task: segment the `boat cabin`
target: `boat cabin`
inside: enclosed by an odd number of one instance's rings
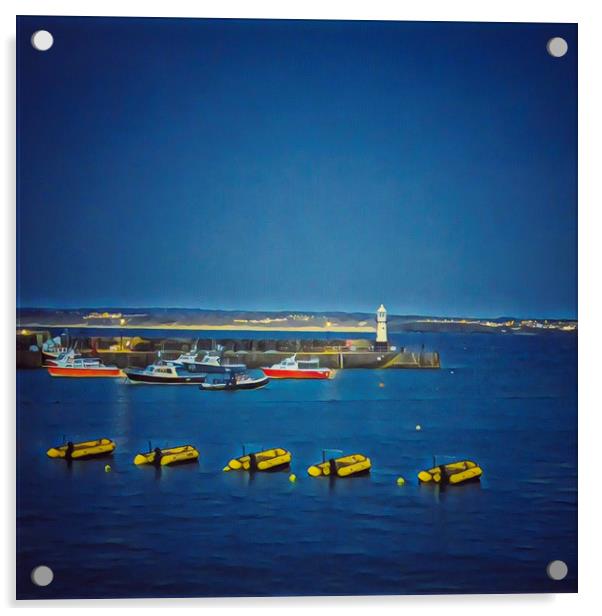
[[[296,354],[292,356],[284,359],[276,365],[281,369],[297,369],[312,370],[319,369],[320,367],[318,358],[314,358],[303,360],[297,360]]]
[[[311,370],[320,368],[320,363],[318,358],[314,358],[307,360],[299,360],[297,363],[299,369],[307,369]]]
[[[71,352],[61,355],[56,361],[56,365],[59,367],[79,369],[100,367],[103,364],[99,358],[79,357],[76,358]]]
[[[153,364],[147,367],[144,371],[148,374],[164,377],[175,377],[179,376],[178,371],[178,366],[172,363],[164,362],[158,362],[160,363]]]

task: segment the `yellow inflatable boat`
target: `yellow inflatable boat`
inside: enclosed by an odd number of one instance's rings
[[[353,454],[336,458],[331,458],[308,468],[308,474],[313,477],[327,476],[346,477],[368,473],[371,468],[371,463],[370,459],[362,454]]]
[[[51,458],[61,458],[69,460],[74,459],[84,459],[101,456],[109,455],[116,449],[116,444],[111,440],[107,438],[100,438],[100,439],[76,443],[69,442],[61,446],[51,448],[47,451],[47,455]]]
[[[252,471],[274,471],[286,469],[290,464],[292,457],[290,452],[281,448],[275,448],[244,455],[238,458],[230,460],[227,466],[223,468],[224,472],[235,470]]]
[[[157,447],[147,452],[137,454],[134,459],[134,465],[147,465],[164,466],[192,462],[196,462],[199,457],[199,452],[193,445],[185,445],[171,448],[161,449]]]
[[[469,460],[465,460],[448,464],[436,466],[430,469],[421,471],[418,475],[418,479],[423,483],[452,484],[458,484],[473,480],[478,480],[483,473],[482,469],[474,462]]]

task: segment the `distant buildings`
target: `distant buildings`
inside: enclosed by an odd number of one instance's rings
[[[96,312],[92,312],[83,316],[83,320],[94,319],[122,319],[122,313]]]
[[[546,330],[569,331],[576,331],[578,326],[577,321],[567,320],[542,320],[530,319],[518,321],[512,319],[495,321],[482,319],[448,318],[425,318],[421,319],[416,319],[416,323],[450,324],[455,324],[463,326],[476,326],[484,328],[500,329],[503,333],[509,330],[515,331],[527,330]]]

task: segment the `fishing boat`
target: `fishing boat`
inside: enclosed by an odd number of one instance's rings
[[[42,355],[43,364],[48,365],[54,365],[56,361],[64,357],[67,353],[71,352],[76,353],[75,348],[72,349],[61,345],[61,340],[60,336],[55,338],[51,338],[43,343],[41,351]],[[80,355],[78,351],[77,353],[78,357]]]
[[[229,391],[240,390],[257,389],[266,386],[270,379],[261,373],[260,376],[254,376],[249,373],[231,373],[228,377],[224,378],[208,376],[205,381],[200,384],[199,388],[208,391]]]
[[[327,476],[330,477],[342,477],[340,478],[369,474],[371,467],[371,460],[363,454],[356,453],[336,458],[326,459],[325,452],[330,450],[324,450],[322,456],[323,462],[308,467],[308,474],[313,477]]]
[[[220,355],[214,352],[210,352],[204,353],[202,359],[198,360],[199,354],[195,343],[190,352],[181,354],[174,362],[183,366],[191,372],[198,373],[221,373],[244,372],[247,368],[245,364],[228,364],[224,363]]]
[[[198,461],[199,453],[197,449],[191,445],[185,445],[162,449],[157,447],[153,449],[149,443],[149,452],[139,453],[134,457],[134,465],[146,465],[163,466],[189,463]]]
[[[51,365],[55,364],[56,360],[68,353],[69,349],[65,347],[56,347],[52,350],[42,350],[42,360],[45,365]]]
[[[328,379],[334,376],[335,371],[328,368],[320,368],[319,359],[314,358],[307,360],[297,360],[295,354],[268,368],[261,368],[266,376],[277,379]]]
[[[51,366],[56,366],[63,362],[70,357],[76,358],[77,357],[81,357],[81,353],[73,349],[68,349],[55,354],[48,353],[42,352],[43,362],[46,367]]]
[[[125,368],[125,374],[129,382],[137,383],[156,384],[197,385],[203,382],[206,376],[204,373],[194,374],[180,364],[170,361],[160,360],[143,369],[132,367]]]
[[[116,444],[111,440],[107,438],[101,438],[99,439],[77,443],[70,441],[60,446],[50,448],[47,452],[48,457],[53,458],[61,458],[69,460],[76,459],[85,459],[109,455],[115,450]]]
[[[418,472],[418,478],[421,483],[451,484],[454,485],[464,483],[470,481],[478,481],[483,473],[482,469],[475,462],[468,460],[464,460],[442,465],[436,465],[432,468]]]
[[[258,471],[266,472],[283,470],[289,467],[292,457],[290,452],[282,448],[275,448],[246,454],[243,446],[243,456],[230,460],[227,466],[223,468],[224,472],[234,471],[232,470],[253,472]]]
[[[57,360],[54,365],[47,366],[48,373],[54,377],[75,377],[79,378],[86,377],[116,378],[124,375],[123,371],[115,365],[105,366],[99,358],[83,357],[76,357],[73,349]]]

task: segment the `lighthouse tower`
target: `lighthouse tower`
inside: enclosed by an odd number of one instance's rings
[[[389,346],[387,336],[387,312],[383,304],[377,309],[376,318],[377,325],[376,332],[376,341],[374,346],[374,350],[379,352],[384,351],[388,351]]]

